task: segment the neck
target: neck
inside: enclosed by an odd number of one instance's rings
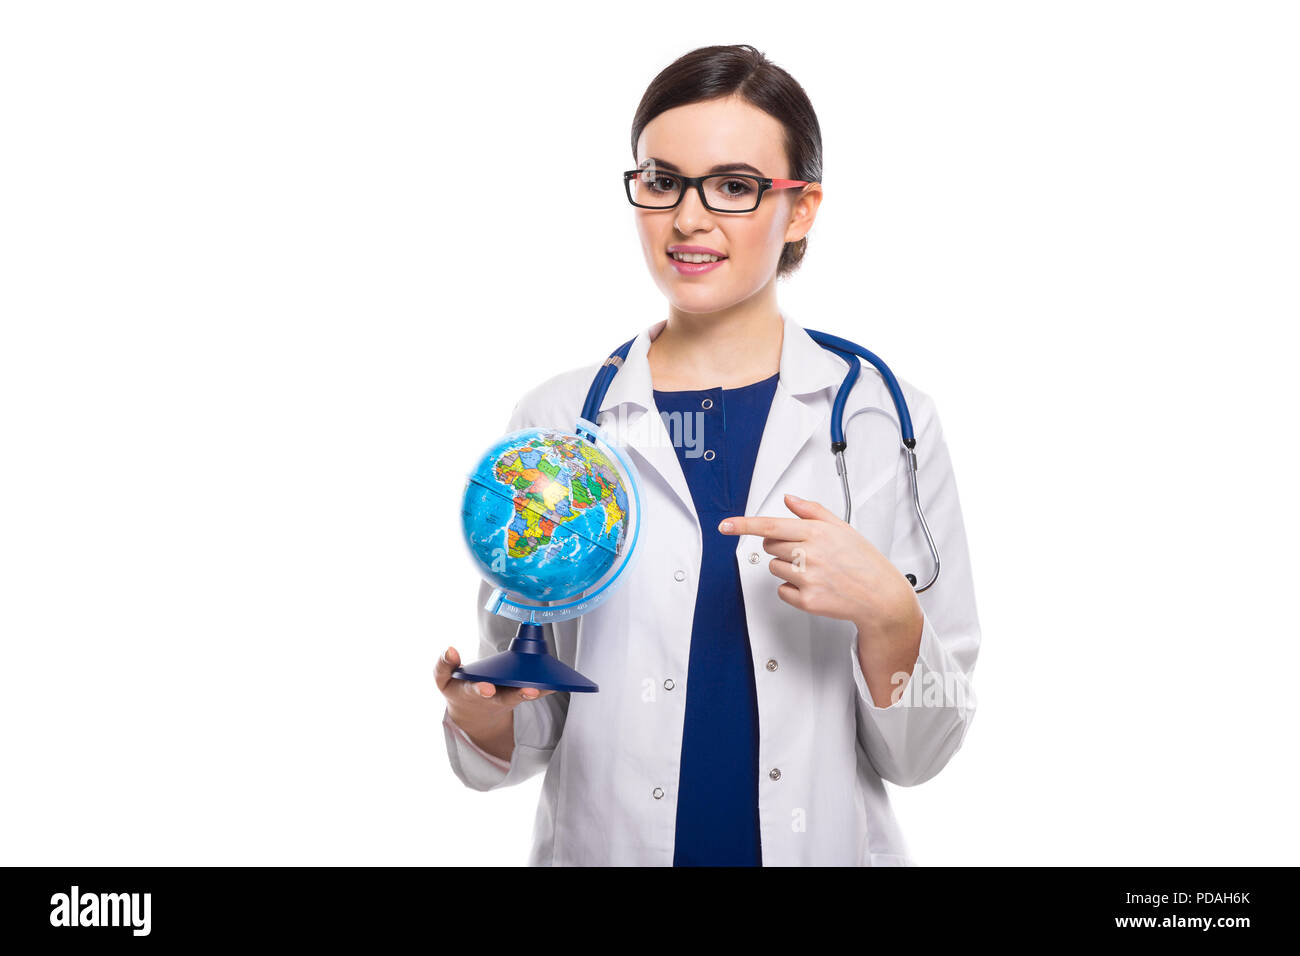
[[[755,296],[730,308],[712,313],[688,313],[672,307],[666,325],[651,344],[647,355],[654,388],[664,390],[693,390],[717,387],[736,388],[766,379],[779,371],[783,340],[784,322],[774,299]]]

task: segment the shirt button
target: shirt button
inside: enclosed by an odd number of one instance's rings
[[[773,781],[778,781],[781,777],[781,772],[779,768],[774,768],[770,771],[769,776]]]
[[[670,678],[664,680],[663,685],[666,690],[670,690],[674,689],[675,685],[674,681]]]
[[[664,794],[663,788],[656,787],[652,792],[653,797],[657,800],[662,798]]]
[[[707,409],[712,408],[713,402],[711,398],[704,398],[702,401],[702,408]]]
[[[748,559],[751,564],[757,564],[759,561],[759,556],[757,552],[751,552]]]
[[[679,569],[674,573],[674,577],[676,581],[682,581],[685,579],[686,575],[684,571]]]
[[[768,659],[766,663],[766,667],[768,671],[776,671],[778,667],[778,662],[774,659]]]
[[[704,451],[703,457],[705,461],[709,461],[713,460],[715,456],[715,452],[711,449]]]

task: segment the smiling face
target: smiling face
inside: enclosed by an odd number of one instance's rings
[[[743,214],[716,213],[703,206],[697,190],[688,188],[676,208],[663,210],[634,208],[639,239],[652,276],[675,310],[690,313],[716,313],[727,309],[772,286],[784,244],[800,239],[810,230],[820,199],[820,185],[766,191],[756,211]],[[784,146],[784,129],[778,120],[736,96],[684,105],[661,113],[644,127],[637,144],[637,168],[652,164],[688,176],[703,176],[719,165],[747,164],[758,170],[733,170],[775,179],[794,178]],[[726,258],[709,268],[674,262],[669,250],[679,246],[698,247]]]

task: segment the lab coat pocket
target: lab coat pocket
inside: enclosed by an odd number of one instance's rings
[[[880,531],[892,535],[892,521],[887,519],[892,513],[899,471],[904,459],[895,422],[877,408],[865,408],[852,416],[853,428],[844,427],[849,446],[845,453],[849,487],[852,495],[851,523],[879,546]],[[843,510],[838,478],[832,466],[829,478],[835,481],[837,502],[836,513],[842,517]],[[868,527],[875,533],[867,534]]]
[[[854,510],[858,508],[860,503],[864,505],[883,494],[892,490],[897,477],[898,471],[896,465],[879,465],[860,483],[850,482],[854,503]]]
[[[894,532],[897,489],[897,468],[877,465],[862,483],[850,483],[853,497],[850,524],[883,553],[888,553]],[[842,517],[842,508],[837,513]]]

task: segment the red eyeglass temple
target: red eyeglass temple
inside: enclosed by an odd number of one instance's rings
[[[772,188],[787,188],[799,186],[809,185],[809,182],[784,179],[772,179]]]

